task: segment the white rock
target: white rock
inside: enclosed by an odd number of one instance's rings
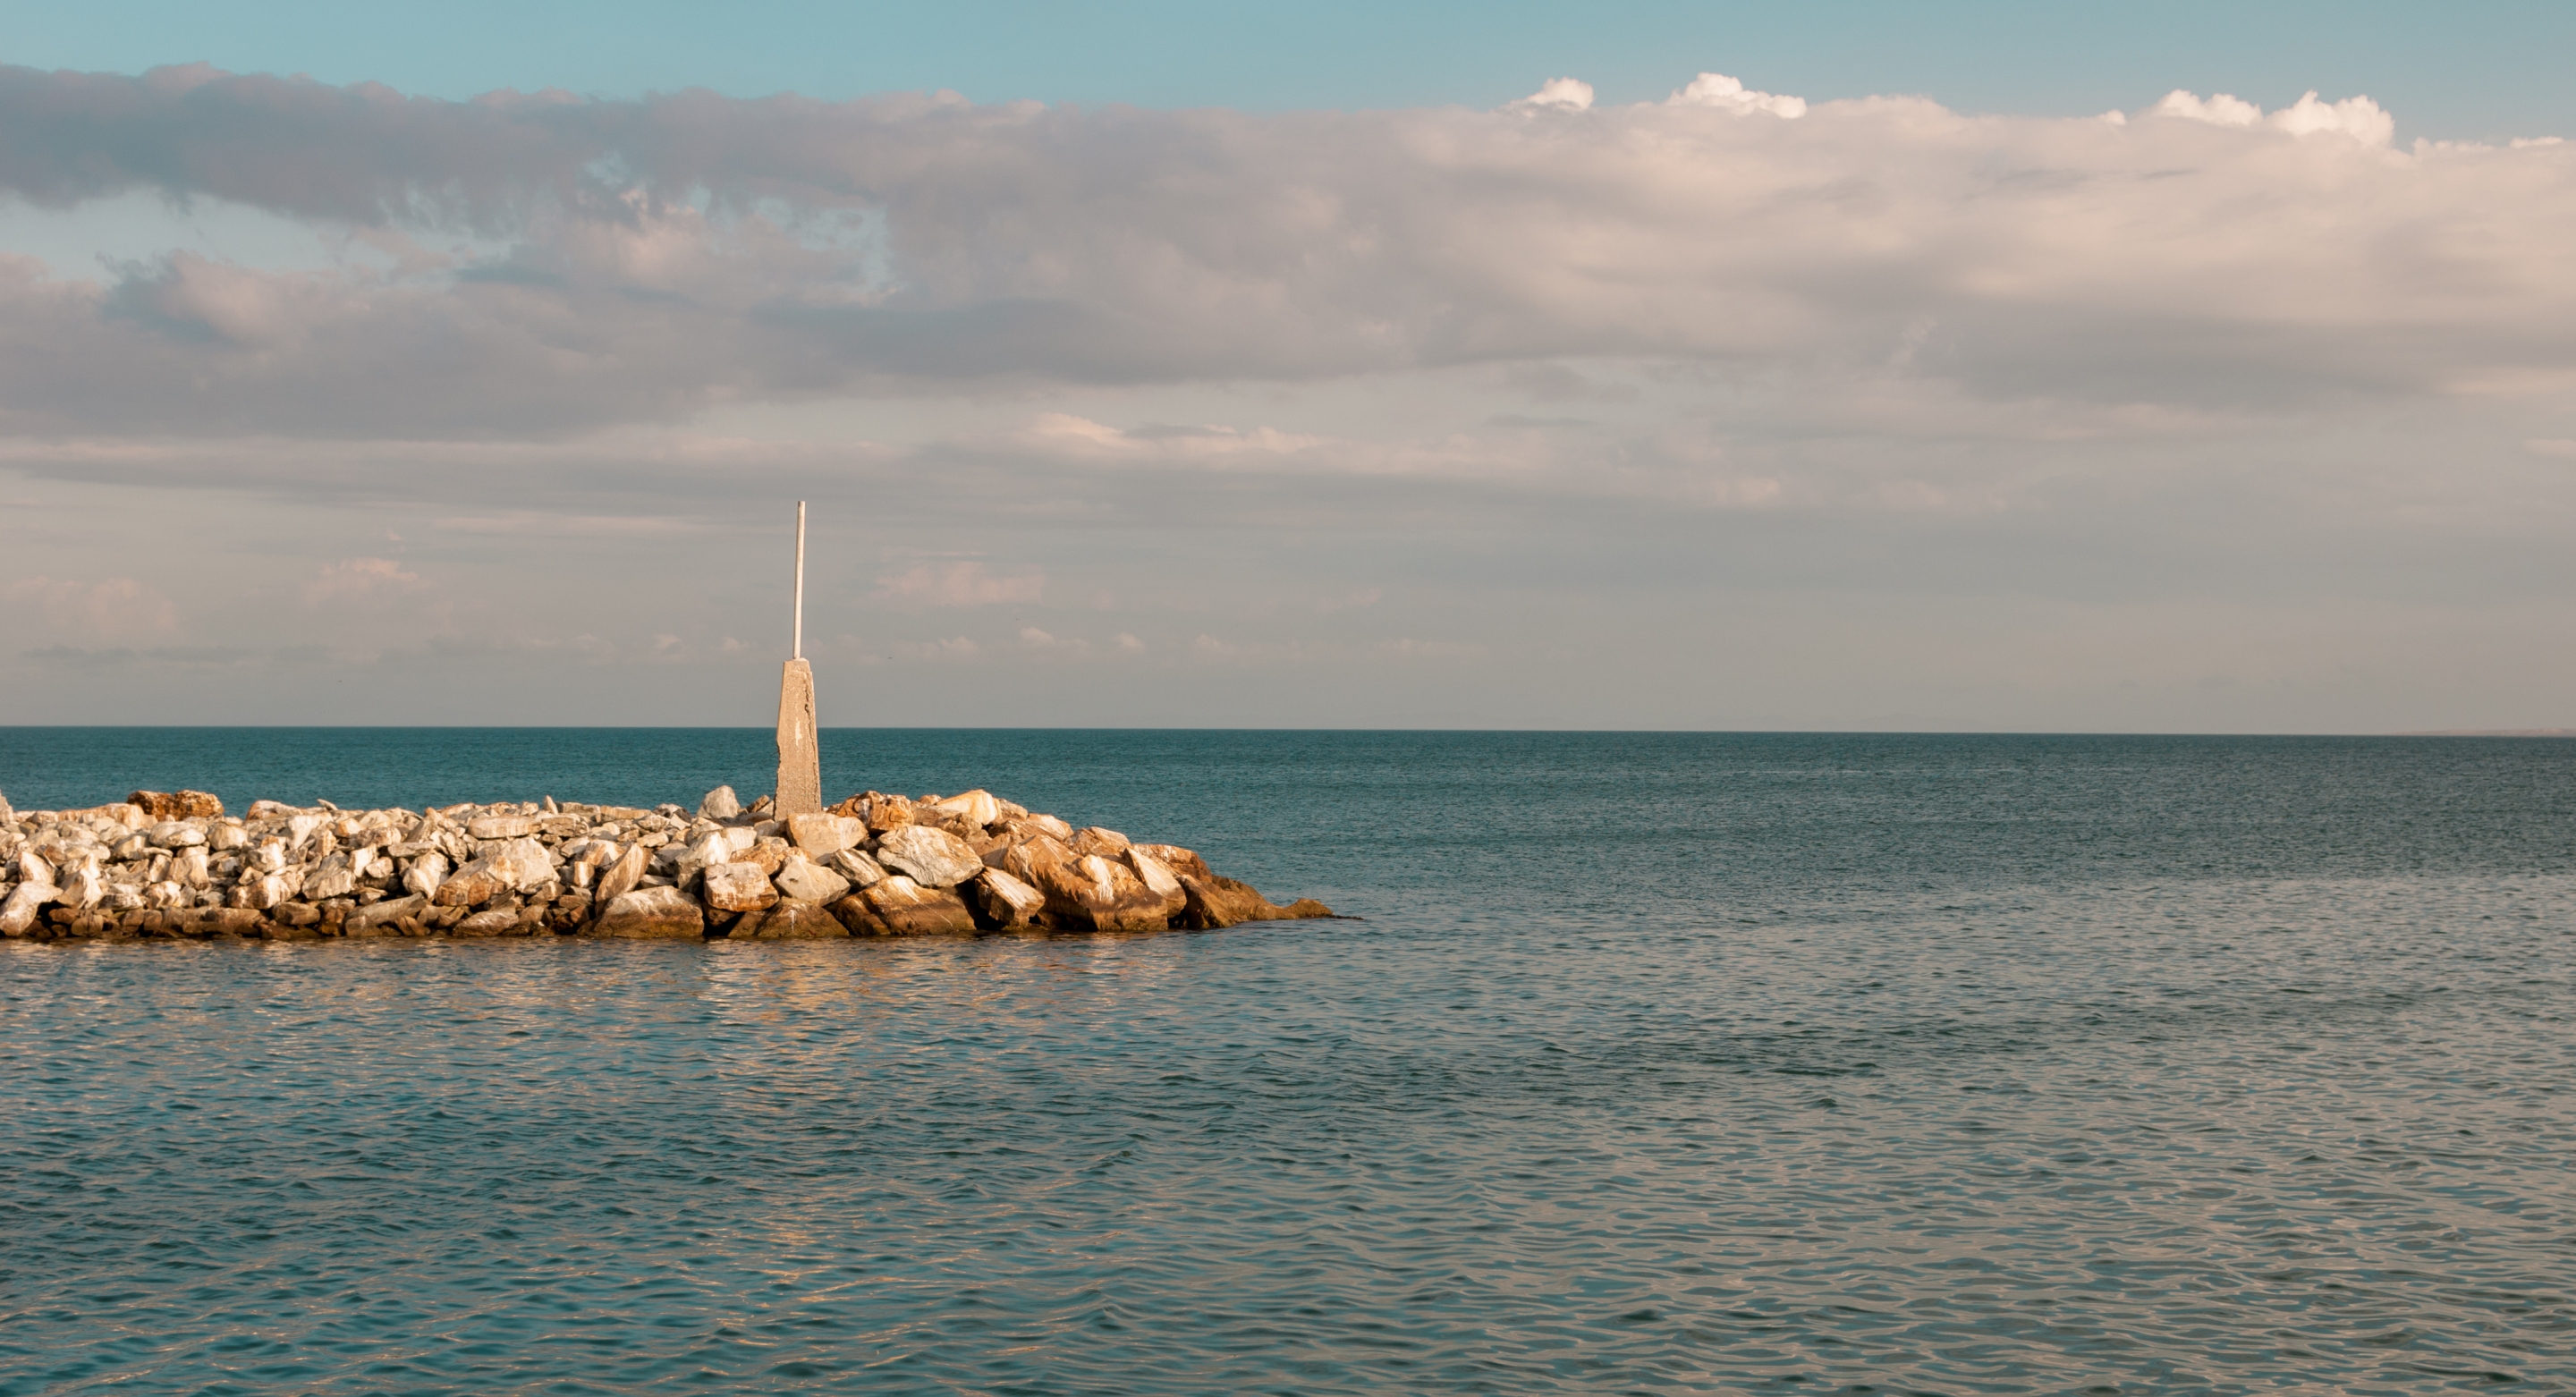
[[[704,872],[704,902],[717,911],[743,912],[768,907],[778,900],[778,891],[755,863],[721,863],[707,866]]]
[[[57,871],[54,865],[30,849],[22,849],[14,861],[16,881],[50,886],[55,884]]]
[[[478,840],[512,840],[526,837],[535,833],[537,825],[536,817],[512,814],[480,817],[467,821],[466,832],[469,837]]]
[[[150,829],[146,836],[150,844],[158,848],[173,849],[204,845],[207,841],[206,832],[186,822],[173,820],[161,822]]]
[[[290,869],[284,872],[266,874],[244,880],[233,888],[231,900],[233,906],[265,911],[293,899],[301,887],[301,869]]]
[[[727,820],[738,816],[742,810],[738,797],[729,785],[717,787],[706,795],[699,804],[697,813],[700,818],[715,820]]]
[[[210,860],[207,849],[203,845],[182,850],[165,871],[166,876],[191,889],[204,889],[211,884]]]
[[[870,886],[888,876],[885,870],[866,854],[852,847],[836,853],[824,862],[835,872],[847,878],[854,887],[863,888]]]
[[[974,849],[956,836],[936,827],[913,825],[890,830],[880,838],[875,859],[889,869],[905,874],[925,888],[949,888],[981,874],[985,865]]]
[[[791,841],[810,858],[823,860],[840,851],[864,842],[867,832],[863,821],[826,812],[792,815],[787,822],[787,833]]]
[[[786,898],[815,903],[826,904],[846,894],[851,886],[851,881],[811,861],[800,852],[790,855],[771,881]]]
[[[59,899],[59,890],[49,883],[21,882],[0,903],[0,936],[20,937],[36,923],[43,907]]]
[[[976,789],[935,802],[930,808],[947,815],[962,815],[979,828],[994,823],[999,817],[999,802],[988,791]]]
[[[186,907],[192,903],[193,896],[188,889],[174,881],[161,881],[149,885],[143,889],[145,905],[154,908],[175,908]]]
[[[531,892],[546,884],[556,881],[554,854],[533,838],[519,838],[507,841],[485,852],[483,860],[518,892]]]
[[[300,848],[318,831],[323,829],[331,823],[330,817],[318,814],[295,815],[287,821],[287,841],[289,849]]]
[[[432,851],[415,858],[403,877],[402,886],[425,901],[434,894],[449,872],[450,864],[446,856],[436,851]]]
[[[210,850],[220,853],[245,848],[252,842],[247,831],[240,823],[218,823],[208,828],[207,843]]]

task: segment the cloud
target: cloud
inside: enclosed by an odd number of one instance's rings
[[[2266,116],[2258,105],[2223,93],[2204,99],[2178,88],[2149,109],[2147,115],[2182,118],[2220,126],[2249,128],[2261,125],[2296,136],[2324,133],[2339,134],[2372,146],[2387,146],[2394,137],[2394,118],[2365,95],[2324,103],[2314,89],[2309,91],[2296,103]]]
[[[995,577],[981,562],[921,563],[903,572],[879,577],[873,599],[881,603],[917,607],[968,607],[1014,603],[1035,603],[1043,599],[1044,573],[1033,571]]]
[[[1537,110],[1552,109],[1583,112],[1592,106],[1596,92],[1590,84],[1570,77],[1548,79],[1536,93],[1510,104],[1509,110]]]
[[[1669,104],[1712,107],[1741,115],[1764,114],[1790,120],[1801,118],[1807,113],[1807,103],[1801,98],[1750,90],[1738,79],[1727,75],[1703,72],[1668,98]]]
[[[404,570],[395,561],[379,558],[352,558],[325,565],[302,589],[306,606],[317,606],[329,603],[360,603],[419,590],[425,585],[418,574]]]
[[[1663,101],[1600,107],[1570,78],[1509,109],[1276,113],[1060,108],[905,95],[836,103],[691,92],[629,102],[512,94],[455,102],[193,68],[124,77],[0,68],[0,192],[56,208],[140,192],[241,206],[401,251],[305,269],[252,269],[183,250],[97,275],[0,259],[0,434],[224,433],[421,439],[557,436],[623,423],[665,423],[729,404],[985,386],[1323,381],[1350,375],[1607,356],[1828,380],[1866,366],[1996,399],[2296,408],[2329,394],[2543,395],[2576,382],[2576,261],[2560,231],[2576,219],[2576,146],[2390,145],[2393,119],[2367,97],[2309,98],[2269,114],[2238,98],[2174,93],[2133,121],[1962,116],[1916,97],[1810,103],[1703,73]]]
[[[121,577],[88,582],[37,576],[10,583],[0,594],[11,606],[31,609],[47,624],[55,629],[108,637],[126,637],[174,630],[178,613],[170,598],[136,579]]]

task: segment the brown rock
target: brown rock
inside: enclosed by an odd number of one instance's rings
[[[456,925],[449,934],[460,937],[494,937],[515,933],[519,927],[519,913],[515,910],[487,910],[470,915]]]
[[[1179,914],[1185,907],[1185,894],[1175,875],[1156,858],[1132,846],[1123,852],[1123,860],[1150,892],[1160,899],[1166,918]]]
[[[512,814],[484,816],[469,820],[465,826],[468,836],[477,840],[515,840],[533,835],[538,827],[538,819],[530,816]]]
[[[321,910],[309,902],[291,901],[279,905],[270,911],[270,920],[291,927],[310,927],[321,921]]]
[[[483,905],[510,888],[510,881],[487,859],[475,859],[438,884],[430,899],[436,906],[474,907]]]
[[[765,876],[776,876],[796,850],[782,838],[771,836],[758,839],[755,843],[733,854],[729,862],[757,867]]]
[[[602,937],[632,939],[702,939],[706,922],[700,907],[674,887],[656,887],[631,890],[609,903],[591,933]]]
[[[388,934],[377,928],[388,927],[405,917],[418,917],[430,907],[429,898],[418,894],[398,898],[389,898],[351,912],[343,922],[343,933],[350,936]]]
[[[732,940],[765,940],[846,939],[852,934],[824,904],[801,899],[787,899],[764,911],[749,913],[733,929]]]
[[[257,935],[266,919],[259,911],[247,909],[225,907],[215,908],[173,909],[163,914],[166,923],[175,935],[203,938],[225,935],[244,937]]]
[[[1175,924],[1190,929],[1215,929],[1258,921],[1323,918],[1335,915],[1322,902],[1304,898],[1286,907],[1275,905],[1248,884],[1233,879],[1212,875],[1206,878],[1187,876],[1181,877],[1187,904]]]
[[[1047,904],[1044,894],[1027,883],[998,868],[987,868],[985,872],[959,889],[981,928],[986,930],[1017,931],[1031,928]]]
[[[1111,932],[1162,930],[1169,924],[1163,897],[1150,890],[1126,865],[1096,854],[1035,866],[1033,885],[1045,895],[1049,915],[1068,926]]]
[[[1099,827],[1088,827],[1076,832],[1068,845],[1077,856],[1096,855],[1117,856],[1130,847],[1130,840],[1120,832]]]
[[[768,908],[779,901],[779,891],[758,865],[746,861],[710,865],[704,871],[704,902],[715,911],[740,913]]]
[[[896,873],[857,894],[894,935],[969,935],[976,930],[974,919],[959,894],[948,888],[924,888],[909,877]]]
[[[915,824],[914,814],[911,804],[901,796],[888,796],[871,793],[865,798],[866,813],[864,817],[870,834],[878,834]]]
[[[1216,876],[1200,855],[1184,847],[1167,844],[1147,844],[1133,846],[1156,859],[1176,877],[1185,875],[1206,878]]]
[[[211,793],[190,790],[168,793],[137,790],[130,795],[127,803],[140,808],[154,821],[203,817],[210,818],[223,816],[224,810],[221,800]]]
[[[874,912],[860,893],[853,893],[830,903],[827,909],[853,937],[875,937],[895,934],[890,926]]]

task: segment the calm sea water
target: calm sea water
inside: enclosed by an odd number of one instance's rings
[[[1366,920],[1125,939],[687,946],[504,942],[0,947],[0,1393],[2395,1392],[2576,1390],[2576,741],[907,731],[825,733],[827,788],[952,792],[968,785],[1201,851],[1275,895],[1315,895]],[[356,804],[543,795],[645,803],[767,787],[764,732],[0,730],[0,786],[21,809],[113,799],[135,784]]]

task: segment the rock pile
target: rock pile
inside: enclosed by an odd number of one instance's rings
[[[1197,853],[1039,814],[980,790],[943,798],[864,792],[820,813],[772,819],[766,796],[746,811],[730,788],[718,788],[693,811],[539,802],[355,811],[257,801],[237,818],[206,792],[134,792],[128,801],[85,810],[18,814],[0,800],[0,936],[40,939],[226,936],[296,941],[330,937],[587,935],[604,937],[778,939],[1219,928],[1254,921],[1334,915],[1312,899],[1278,907],[1247,884],[1215,874]]]

